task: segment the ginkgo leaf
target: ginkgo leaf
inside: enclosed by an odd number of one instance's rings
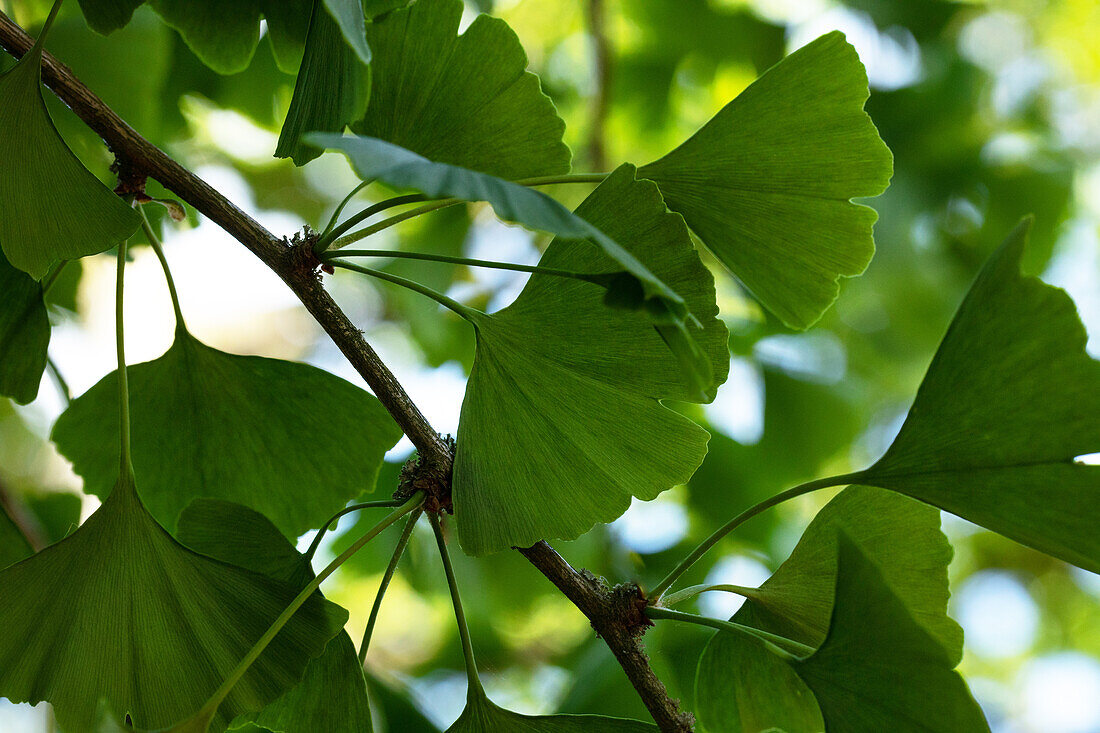
[[[644,309],[668,347],[679,359],[684,376],[696,389],[696,399],[702,399],[713,376],[706,355],[696,341],[698,319],[687,307],[682,296],[651,272],[630,250],[585,219],[539,191],[486,174],[428,160],[417,154],[379,139],[318,133],[305,136],[310,142],[344,151],[363,180],[377,179],[398,187],[414,188],[433,198],[446,197],[489,203],[500,218],[571,240],[583,239],[595,244],[618,265],[617,269],[605,273],[606,303],[614,307]],[[631,227],[622,237],[641,236],[642,232]]]
[[[90,28],[101,34],[106,35],[127,25],[130,21],[135,10],[145,2],[145,0],[78,0],[79,5]]]
[[[314,0],[304,55],[298,74],[294,92],[275,152],[275,157],[291,157],[296,165],[303,165],[324,152],[301,141],[303,133],[318,131],[341,132],[347,124],[359,117],[365,110],[370,91],[369,48],[356,49],[346,43],[341,26],[324,7],[354,5],[353,12],[346,8],[340,8],[341,17],[356,16],[359,20],[359,27],[363,27],[363,14],[358,0]],[[366,52],[366,60],[359,54]]]
[[[0,570],[32,554],[32,549],[19,528],[7,513],[4,507],[0,505]]]
[[[837,533],[844,532],[877,567],[887,585],[921,626],[942,645],[955,664],[962,654],[962,629],[946,614],[949,594],[947,568],[954,551],[940,529],[940,513],[934,508],[895,493],[870,487],[852,486],[837,495],[814,518],[787,560],[757,589],[745,592],[749,599],[732,619],[817,649],[827,635],[832,611],[837,568]]]
[[[372,101],[363,119],[352,126],[356,133],[389,141],[431,159],[510,179],[567,172],[570,166],[570,151],[562,141],[564,126],[549,98],[541,92],[538,77],[526,71],[527,57],[515,34],[503,20],[480,14],[461,36],[456,36],[463,11],[461,0],[420,0],[408,8],[395,11],[367,28],[369,43],[374,52]]]
[[[352,49],[363,65],[370,64],[372,60],[372,53],[366,38],[366,22],[362,0],[323,0],[324,6],[339,28],[347,45]]]
[[[1065,292],[1019,273],[1030,221],[1021,223],[987,262],[955,316],[925,376],[903,427],[883,457],[860,477],[859,481],[898,491],[951,512],[1015,540],[1095,572],[1100,572],[1100,539],[1095,520],[1100,510],[1100,467],[1075,462],[1076,457],[1100,451],[1100,364],[1085,353],[1087,334]]]
[[[231,355],[206,346],[179,327],[173,347],[157,360],[129,367],[132,430],[143,438],[133,445],[133,460],[144,500],[152,514],[167,527],[174,528],[180,511],[195,497],[213,497],[244,504],[264,514],[290,538],[323,523],[350,499],[372,489],[385,452],[399,440],[400,431],[380,403],[369,393],[325,371],[303,364],[252,356]],[[118,457],[117,378],[113,372],[73,402],[54,426],[53,439],[85,481],[85,491],[105,497]]]
[[[467,554],[482,555],[512,546],[528,546],[543,538],[575,538],[599,522],[611,521],[625,511],[633,495],[647,500],[688,479],[705,456],[708,432],[659,403],[661,399],[692,400],[695,392],[683,383],[678,363],[642,313],[604,308],[600,288],[590,283],[535,273],[514,303],[497,313],[476,317],[477,350],[461,411],[453,479],[453,497],[460,541]],[[654,184],[635,179],[633,166],[624,165],[606,179],[578,209],[578,213],[630,246],[630,253],[684,294],[687,304],[704,325],[699,341],[714,375],[703,390],[711,397],[728,372],[727,334],[717,316],[713,279],[696,255],[681,217],[667,211]],[[541,265],[596,273],[616,270],[616,262],[583,241],[555,239],[541,259]]]
[[[593,715],[555,715],[533,716],[523,715],[497,706],[481,693],[471,691],[465,708],[459,718],[447,729],[446,733],[652,733],[658,730],[655,725],[633,720]]]
[[[50,338],[50,327],[41,285],[25,273],[11,266],[0,252],[0,394],[10,397],[20,404],[26,404],[34,400],[37,395],[47,359],[47,349]]]
[[[877,565],[840,529],[836,535],[838,551],[835,598],[828,634],[819,648],[808,657],[787,662],[816,700],[829,733],[862,733],[887,730],[899,733],[979,733],[990,729],[962,678],[954,671],[955,659],[910,614],[905,603],[895,594]],[[790,715],[789,707],[765,694],[796,693],[787,703],[806,711],[809,707],[802,690],[771,662],[763,662],[760,654],[773,654],[763,643],[732,637],[732,632],[721,631],[712,639],[700,661],[696,688],[714,694],[724,689],[730,695],[745,654],[751,655],[751,668],[758,674],[753,681],[761,696],[741,694],[735,705],[705,704],[699,712],[717,714],[717,719],[702,717],[707,729],[756,733],[780,724],[779,714]],[[754,721],[753,727],[736,727],[744,719]]]
[[[696,711],[700,725],[716,733],[825,733],[825,723],[816,699],[812,692],[784,659],[768,650],[761,641],[734,633],[720,632],[708,644],[701,659],[696,682]]]
[[[56,262],[110,250],[133,233],[141,223],[138,215],[85,168],[64,143],[50,118],[41,94],[40,75],[42,48],[41,39],[16,65],[0,76],[0,157],[0,247],[11,265],[40,280]]]
[[[869,92],[866,74],[856,52],[837,31],[811,42],[767,71],[683,144],[659,160],[640,169],[640,175],[657,182],[670,208],[680,213],[703,242],[763,304],[789,326],[802,329],[814,324],[838,295],[838,277],[862,274],[874,253],[872,226],[878,215],[871,209],[851,203],[851,198],[878,195],[887,187],[892,171],[892,157],[863,108]]]
[[[92,730],[100,699],[120,715],[128,714],[137,729],[160,728],[185,718],[202,705],[296,595],[295,587],[197,554],[179,544],[159,526],[142,505],[131,480],[122,479],[105,502],[74,534],[0,573],[0,695],[14,701],[50,701],[63,729]],[[308,600],[231,691],[217,713],[210,730],[221,731],[236,715],[261,708],[300,680],[309,658],[319,655],[346,620],[347,612],[317,597]]]
[[[829,633],[821,647],[807,659],[792,664],[799,675],[815,694],[831,733],[861,733],[888,730],[898,733],[979,733],[989,729],[981,709],[974,700],[948,652],[913,619],[902,600],[892,591],[875,564],[841,531],[835,601]]]
[[[293,733],[346,730],[358,733],[370,733],[372,726],[365,678],[352,641],[346,631],[342,631],[329,641],[322,655],[310,661],[300,683],[259,711],[244,714],[233,721],[232,729],[248,728]],[[180,515],[178,534],[180,542],[197,552],[272,578],[299,590],[314,578],[309,561],[296,550],[267,518],[243,506],[219,500],[200,499],[191,503]]]

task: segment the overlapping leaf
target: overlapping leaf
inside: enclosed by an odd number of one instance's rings
[[[142,505],[131,481],[121,480],[105,503],[73,535],[0,573],[0,695],[14,701],[51,701],[60,725],[69,730],[92,730],[101,700],[119,715],[129,713],[135,728],[157,728],[176,723],[200,707],[294,597],[295,587],[196,554],[180,545],[160,527]],[[300,609],[228,695],[210,729],[220,731],[238,714],[260,709],[298,682],[310,657],[318,655],[347,619],[345,611],[316,597]]]
[[[680,358],[685,374],[704,395],[711,378],[706,356],[698,346],[692,327],[695,321],[681,296],[653,273],[627,248],[580,215],[571,212],[555,200],[536,190],[486,174],[430,160],[410,151],[376,138],[315,134],[306,137],[314,143],[344,151],[362,178],[380,180],[398,187],[416,189],[433,198],[451,197],[463,200],[488,202],[502,219],[571,240],[583,239],[593,243],[618,265],[619,272],[609,272],[605,281],[608,303],[620,307],[644,308],[672,351]]]
[[[962,630],[946,613],[949,594],[947,568],[954,551],[940,530],[939,511],[903,496],[870,487],[853,486],[843,491],[818,513],[787,560],[754,592],[732,620],[800,642],[815,649],[821,645],[829,628],[837,570],[836,538],[841,531],[878,567],[884,581],[916,620],[944,649],[955,664],[962,654]]]
[[[55,128],[43,101],[40,82],[41,40],[12,68],[0,75],[0,137],[0,247],[11,265],[40,281],[54,263],[111,249],[137,229],[140,220],[136,213],[89,172],[67,147]]]
[[[471,691],[465,708],[454,724],[447,729],[447,733],[652,733],[657,730],[656,726],[633,720],[592,715],[555,715],[533,716],[523,715],[500,707],[491,702],[482,692]]]
[[[899,491],[961,516],[1011,538],[1092,571],[1100,573],[1100,538],[1095,521],[1100,511],[1100,467],[1075,462],[1076,457],[1100,451],[1100,364],[1085,353],[1086,334],[1070,298],[1062,291],[1019,273],[1028,226],[1026,221],[1016,228],[985,266],[958,311],[929,368],[902,429],[885,455],[861,476],[860,481]]]
[[[345,126],[363,114],[369,97],[371,82],[370,70],[366,64],[370,62],[370,51],[363,38],[363,14],[358,0],[351,2],[352,7],[340,8],[342,22],[351,24],[350,34],[345,37],[340,24],[325,8],[324,0],[314,0],[303,59],[299,69],[294,93],[275,153],[275,157],[291,157],[297,165],[303,165],[321,154],[322,150],[305,144],[301,139],[304,133],[315,131],[342,132]],[[342,1],[328,0],[329,6],[350,4]],[[359,38],[357,46],[348,45],[353,38]],[[354,26],[354,18],[358,18],[358,30]]]
[[[143,436],[133,447],[134,466],[149,510],[167,527],[174,527],[180,511],[195,497],[214,497],[243,504],[263,513],[290,538],[320,525],[352,498],[372,489],[383,455],[398,439],[401,433],[380,403],[365,391],[322,370],[307,365],[260,357],[231,355],[205,346],[181,328],[171,349],[157,360],[129,367],[133,434]],[[53,439],[85,481],[85,490],[105,497],[118,460],[116,376],[113,372],[76,400],[55,424]]]
[[[854,197],[879,195],[887,186],[892,170],[891,156],[862,107],[868,96],[867,77],[857,55],[840,32],[832,32],[810,43],[767,71],[688,140],[660,160],[640,168],[640,174],[657,182],[670,208],[683,214],[688,224],[710,249],[766,306],[792,328],[808,328],[838,296],[838,277],[860,275],[873,256],[872,226],[877,216],[873,210],[849,202]]]
[[[689,478],[705,454],[708,435],[702,428],[660,404],[660,399],[695,400],[695,390],[684,384],[677,361],[642,313],[604,308],[600,288],[585,282],[536,273],[513,304],[495,314],[476,317],[477,351],[462,408],[453,481],[453,493],[460,540],[467,553],[479,555],[548,538],[574,538],[599,521],[610,521],[626,510],[632,495],[646,500]],[[712,278],[697,257],[681,218],[667,211],[654,184],[635,180],[633,167],[623,166],[600,185],[577,212],[630,247],[630,253],[684,295],[688,307],[704,324],[699,340],[714,375],[702,390],[711,397],[729,370],[725,328],[718,320]],[[585,242],[556,239],[542,256],[541,265],[595,273],[614,271],[618,263]]]
[[[35,400],[46,364],[50,327],[41,285],[25,273],[11,266],[0,252],[0,395],[9,396],[21,405]]]
[[[365,678],[353,644],[346,631],[342,631],[329,642],[322,655],[310,661],[299,684],[289,690],[261,711],[246,714],[234,720],[233,729],[245,728],[293,733],[346,730],[358,733],[370,733],[372,726]],[[309,564],[265,517],[240,505],[222,501],[202,499],[191,503],[180,516],[178,534],[181,542],[197,552],[288,584],[299,590],[314,578]]]
[[[988,731],[988,724],[961,677],[954,671],[955,659],[912,617],[905,602],[896,595],[880,569],[842,530],[837,533],[838,544],[835,601],[828,632],[820,647],[808,657],[787,662],[816,700],[828,733],[857,733],[886,730],[908,733],[947,733]],[[772,653],[762,644],[740,639],[730,642],[730,632],[719,632],[700,660],[698,686],[710,696],[723,689],[729,694],[742,673],[735,670],[748,658],[757,675],[752,682],[758,689],[794,692],[789,701],[743,694],[731,704],[703,704],[703,722],[710,730],[755,733],[777,727],[797,711],[810,721],[813,716],[804,690],[783,670],[761,656]],[[822,730],[815,727],[796,730]]]
[[[510,179],[568,172],[571,153],[562,141],[564,126],[549,98],[541,92],[538,77],[526,71],[527,58],[514,32],[501,20],[480,14],[461,36],[456,36],[464,7],[460,0],[420,0],[407,9],[395,11],[368,28],[368,40],[374,52],[372,101],[363,119],[352,126],[357,133],[386,140],[434,160]]]

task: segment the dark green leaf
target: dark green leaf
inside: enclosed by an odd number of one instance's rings
[[[954,671],[955,659],[915,618],[876,565],[841,528],[835,534],[837,552],[835,600],[828,632],[820,647],[811,656],[787,662],[805,685],[799,685],[779,664],[765,644],[724,631],[717,634],[701,658],[697,682],[702,720],[709,730],[754,733],[790,725],[783,730],[812,731],[822,727],[794,727],[792,719],[810,721],[814,718],[806,688],[813,693],[829,733],[861,733],[890,730],[899,733],[980,733],[989,727],[961,677]],[[754,675],[750,683],[744,683],[748,673]]]
[[[892,171],[891,156],[862,107],[868,96],[867,77],[855,51],[838,31],[817,39],[767,71],[687,141],[661,159],[640,169],[640,174],[657,182],[670,208],[681,213],[711,251],[771,310],[791,327],[806,328],[813,324],[837,297],[839,276],[860,275],[873,255],[872,225],[878,215],[871,209],[850,203],[852,197],[877,195],[886,188]]]
[[[461,413],[453,486],[459,536],[466,553],[479,555],[548,538],[575,538],[599,521],[610,521],[626,510],[632,496],[650,500],[664,490],[687,480],[705,455],[708,434],[703,429],[660,404],[661,399],[692,400],[695,392],[684,384],[678,363],[642,313],[604,308],[600,288],[589,283],[535,273],[514,303],[500,312],[476,319],[477,351]],[[702,389],[711,397],[729,370],[725,328],[717,319],[712,278],[697,257],[681,218],[665,209],[655,185],[635,180],[633,167],[623,166],[598,187],[577,212],[630,245],[630,253],[683,293],[690,308],[705,324],[700,339],[714,376]],[[591,272],[614,271],[618,264],[588,243],[557,238],[542,257],[542,265]],[[660,436],[660,449],[654,450],[654,436]]]
[[[378,705],[380,716],[385,723],[386,733],[440,733],[440,729],[419,710],[410,698],[407,691],[385,681],[368,671],[366,677],[371,699]]]
[[[125,26],[129,23],[136,8],[143,4],[146,0],[77,0],[90,28],[101,34],[106,35]]]
[[[51,701],[61,726],[74,731],[91,730],[101,698],[118,714],[128,713],[138,728],[155,728],[173,724],[199,708],[294,597],[294,587],[196,554],[178,544],[148,515],[130,481],[120,481],[112,494],[81,528],[64,540],[0,573],[0,692],[12,701]],[[237,714],[259,709],[298,682],[309,658],[318,655],[347,619],[345,611],[316,597],[300,609],[226,698],[211,729],[221,731]]]
[[[32,554],[32,549],[20,529],[9,516],[4,507],[0,504],[0,569],[4,568],[27,557]]]
[[[393,12],[368,28],[368,40],[374,52],[372,101],[364,118],[352,127],[357,133],[386,140],[434,160],[510,179],[568,172],[571,153],[562,141],[564,126],[549,98],[541,92],[538,77],[526,71],[527,58],[514,32],[502,20],[479,15],[461,36],[456,36],[464,7],[460,0],[421,0],[408,8]]]
[[[0,76],[0,128],[4,133],[0,140],[0,245],[9,263],[40,281],[54,263],[111,249],[137,229],[140,220],[136,213],[92,175],[71,152],[60,137],[45,107],[40,88],[41,46],[36,46],[11,69]]]
[[[366,39],[366,26],[363,6],[361,0],[323,0],[324,7],[337,24],[347,45],[352,49],[363,64],[369,64],[372,59],[372,53]]]
[[[1029,223],[1019,225],[986,265],[960,307],[929,368],[902,429],[884,456],[864,474],[860,481],[899,491],[944,509],[1035,548],[1095,572],[1100,572],[1100,537],[1094,520],[1100,508],[1100,467],[1075,463],[1075,457],[1100,451],[1100,364],[1085,353],[1086,334],[1070,298],[1062,291],[1019,273]]]
[[[943,647],[955,664],[962,654],[962,630],[946,613],[949,595],[947,569],[953,553],[945,536],[941,533],[939,511],[919,502],[876,488],[853,486],[840,493],[818,513],[787,560],[749,598],[733,620],[818,648],[829,630],[837,568],[837,535],[842,532],[877,566],[883,580],[916,621]]]
[[[46,366],[47,350],[51,332],[41,285],[25,273],[11,266],[0,252],[0,395],[7,395],[20,404],[27,404],[35,399]]]
[[[144,482],[143,497],[153,515],[166,526],[174,528],[179,512],[194,498],[206,496],[234,501],[260,511],[291,538],[320,525],[350,499],[371,488],[385,452],[399,439],[400,432],[380,403],[370,394],[324,371],[302,364],[251,356],[237,356],[211,349],[179,328],[173,347],[157,360],[130,367],[131,420],[135,437],[133,461],[137,475]],[[105,497],[118,459],[116,377],[113,372],[72,403],[55,425],[53,439],[85,481],[85,491]]]
[[[877,566],[844,533],[840,533],[836,596],[829,633],[821,647],[811,657],[793,664],[795,670],[815,694],[831,733],[862,733],[887,730],[897,733],[978,733],[989,730],[985,717],[954,667],[952,656],[909,614],[905,604],[891,589]]]
[[[275,157],[291,157],[297,165],[303,165],[321,154],[322,150],[302,143],[301,136],[312,131],[342,132],[345,126],[363,114],[370,93],[371,73],[367,65],[370,50],[366,48],[367,58],[363,59],[357,50],[345,43],[341,27],[324,6],[348,4],[345,0],[315,0],[304,54],[291,102],[275,153]],[[361,28],[364,22],[358,0],[352,0]]]
[[[234,729],[246,723],[259,728],[284,733],[307,733],[343,730],[368,733],[373,729],[364,676],[351,639],[344,630],[329,641],[322,655],[310,661],[300,682],[261,711],[240,716],[234,722]],[[284,582],[297,589],[304,587],[314,577],[309,564],[265,517],[241,505],[217,500],[200,499],[190,504],[180,515],[178,535],[181,542],[196,551],[211,557]]]
[[[657,730],[656,726],[638,721],[591,715],[562,715],[528,716],[504,709],[496,705],[481,694],[470,692],[464,712],[453,725],[447,729],[447,733],[651,733]]]

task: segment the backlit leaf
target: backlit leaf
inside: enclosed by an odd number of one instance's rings
[[[838,31],[817,39],[768,70],[688,140],[659,160],[640,168],[640,175],[657,182],[670,208],[683,214],[688,224],[710,249],[762,303],[792,328],[806,328],[813,324],[837,297],[839,277],[861,274],[874,254],[872,227],[877,215],[873,210],[849,202],[853,197],[874,196],[885,190],[892,172],[891,155],[862,106],[868,97],[867,77],[855,51]]]
[[[143,507],[131,482],[123,479],[100,508],[73,535],[0,573],[0,687],[0,695],[14,701],[51,701],[61,727],[73,731],[93,729],[100,699],[120,715],[128,713],[136,727],[149,729],[171,725],[198,710],[296,594],[294,587],[191,552],[169,536]],[[223,731],[229,720],[246,711],[259,709],[298,682],[310,657],[318,655],[347,619],[345,611],[316,597],[297,612],[226,698],[210,729]]]
[[[300,683],[258,712],[244,714],[233,722],[234,730],[245,726],[284,733],[307,733],[342,730],[369,733],[372,728],[365,678],[353,644],[346,631],[342,631],[329,641],[323,654],[309,662]],[[298,552],[265,517],[241,505],[217,500],[200,499],[190,504],[180,516],[178,534],[180,541],[191,549],[213,558],[267,576],[299,590],[314,578],[307,559]]]
[[[398,439],[401,433],[380,403],[369,393],[322,370],[303,364],[251,356],[230,355],[202,344],[184,330],[178,328],[175,343],[160,359],[129,367],[132,433],[142,436],[133,447],[134,465],[148,509],[167,527],[174,528],[179,513],[194,497],[220,498],[248,506],[264,514],[290,538],[320,525],[352,498],[372,489],[383,455]],[[85,481],[85,491],[106,497],[118,459],[117,378],[113,372],[77,399],[57,421],[52,438]]]
[[[50,327],[41,285],[25,273],[11,266],[0,252],[0,395],[6,395],[23,405],[35,400],[46,364],[47,350],[50,337]]]
[[[1076,457],[1100,451],[1100,364],[1084,351],[1087,337],[1070,298],[1062,291],[1019,273],[1029,222],[1020,224],[984,267],[958,311],[925,376],[903,427],[886,454],[860,477],[860,481],[895,490],[934,505],[1035,548],[1095,572],[1100,572],[1100,538],[1095,521],[1100,509],[1100,467],[1075,462]]]
[[[297,78],[294,92],[275,153],[275,157],[292,157],[296,165],[303,165],[321,154],[322,150],[302,143],[301,138],[304,133],[315,131],[341,132],[346,125],[359,117],[366,107],[370,89],[369,51],[360,37],[362,49],[349,46],[338,22],[324,7],[354,5],[353,13],[346,7],[341,8],[342,18],[357,14],[360,30],[363,25],[363,13],[358,0],[314,0],[304,54]]]
[[[605,308],[600,288],[590,283],[535,273],[514,303],[494,314],[476,318],[477,351],[461,412],[452,490],[460,539],[465,552],[479,555],[548,538],[575,538],[599,522],[611,521],[625,511],[633,495],[646,500],[688,479],[706,454],[707,432],[661,404],[661,399],[694,400],[694,390],[684,384],[678,363],[643,313]],[[602,183],[578,209],[578,213],[629,245],[631,254],[684,294],[688,306],[704,324],[699,340],[714,375],[702,390],[711,397],[729,370],[725,328],[718,320],[712,278],[695,253],[681,218],[665,209],[655,185],[635,180],[632,166],[623,166]],[[617,263],[585,242],[556,239],[547,250],[540,264],[589,272],[615,271]]]
[[[55,128],[43,101],[40,83],[41,45],[37,44],[13,68],[0,75],[0,137],[0,246],[9,263],[39,281],[56,262],[110,250],[135,231],[141,221],[136,213],[89,172],[67,147]]]
[[[352,126],[357,133],[397,144],[429,159],[511,179],[568,172],[571,153],[562,141],[564,126],[549,98],[541,91],[538,77],[526,71],[527,59],[519,40],[504,21],[484,15],[478,16],[462,35],[457,35],[463,8],[461,0],[420,0],[410,7],[387,15],[368,28],[368,41],[374,53],[372,100],[362,120]]]
[[[652,733],[658,730],[656,726],[638,721],[592,715],[556,715],[534,716],[523,715],[497,706],[482,694],[472,691],[468,698],[466,707],[456,722],[447,729],[447,733]]]

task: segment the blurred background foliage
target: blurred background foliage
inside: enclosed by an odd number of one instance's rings
[[[1100,357],[1100,9],[1095,0],[906,0],[482,0],[468,3],[467,23],[478,10],[496,13],[512,24],[566,123],[576,171],[607,170],[622,161],[648,162],[674,147],[783,54],[836,27],[846,33],[867,66],[873,91],[867,108],[896,157],[893,185],[876,201],[878,253],[865,276],[846,282],[836,306],[807,334],[792,333],[761,310],[726,273],[717,278],[722,311],[730,328],[731,376],[712,406],[684,408],[713,432],[710,454],[692,481],[649,503],[637,502],[623,518],[558,548],[571,562],[613,579],[653,584],[695,543],[739,510],[798,481],[864,466],[886,447],[959,300],[982,261],[1023,214],[1037,215],[1027,268],[1074,295]],[[295,78],[278,70],[265,43],[246,72],[222,77],[207,69],[153,12],[142,6],[129,26],[106,39],[89,31],[75,3],[66,3],[48,46],[131,124],[281,235],[321,224],[356,181],[342,157],[328,154],[300,169],[271,156]],[[949,516],[943,524],[954,545],[952,612],[968,634],[963,670],[998,733],[1086,733],[1100,731],[1100,579]],[[643,706],[581,615],[515,552],[482,559],[456,558],[475,643],[490,691],[499,702],[526,712],[594,712],[645,718]],[[160,222],[189,324],[200,339],[228,351],[304,360],[361,383],[280,282],[226,235],[191,213],[185,225]],[[458,715],[464,696],[461,656],[443,577],[426,525],[419,528],[386,600],[368,661],[383,730],[438,730]],[[467,326],[426,299],[342,272],[328,279],[331,289],[438,429],[454,432],[473,343]],[[55,380],[45,379],[37,401],[24,408],[0,401],[0,484],[9,504],[33,517],[46,540],[59,539],[96,505],[48,442],[49,429],[65,403]],[[50,294],[54,327],[50,353],[75,395],[112,369],[112,263],[107,255],[68,269]],[[546,240],[496,222],[485,209],[456,207],[381,233],[377,246],[534,263]],[[759,583],[782,561],[826,496],[816,495],[783,506],[749,523],[693,569],[683,582]],[[157,263],[149,249],[138,247],[127,291],[127,346],[133,362],[157,357],[172,341],[171,309]],[[389,267],[479,307],[499,308],[519,293],[523,275],[399,260]],[[400,530],[393,528],[338,572],[326,592],[350,610],[352,637],[361,635],[379,578]],[[652,630],[646,641],[657,672],[690,710],[695,662],[707,635],[696,628],[673,625]],[[110,153],[70,112],[50,96],[48,102],[62,136],[93,171],[109,181]],[[49,711],[0,703],[0,727],[8,731],[43,731]],[[47,0],[0,0],[0,8],[31,29],[45,18]],[[359,527],[347,518],[322,546],[321,562],[350,542]],[[384,470],[375,495],[389,494],[410,446],[403,441]],[[694,610],[727,618],[737,599],[708,594]],[[561,186],[553,194],[577,204],[587,189]]]

